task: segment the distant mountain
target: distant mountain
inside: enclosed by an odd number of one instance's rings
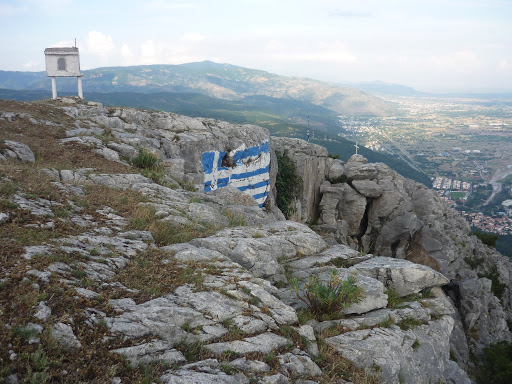
[[[149,93],[159,92],[198,93],[220,99],[234,101],[241,100],[250,96],[261,96],[306,102],[329,109],[339,114],[348,114],[380,116],[392,113],[393,107],[380,99],[354,88],[338,86],[311,79],[281,76],[262,71],[226,64],[220,64],[209,61],[176,65],[154,65],[123,67],[107,67],[84,71],[83,83],[85,92],[126,92]],[[19,90],[50,90],[50,83],[44,72],[14,72],[0,71],[0,87]],[[76,80],[72,78],[58,79],[58,91],[74,91],[76,87]]]
[[[347,87],[351,87],[374,95],[383,96],[421,96],[432,95],[427,93],[421,92],[411,87],[399,84],[388,83],[381,81],[374,81],[370,82],[346,83],[336,83],[336,85]]]

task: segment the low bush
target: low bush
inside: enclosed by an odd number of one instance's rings
[[[290,279],[290,283],[296,294],[299,299],[308,305],[309,309],[316,319],[323,320],[327,320],[339,317],[344,309],[351,304],[360,302],[364,296],[362,288],[358,287],[355,283],[355,278],[351,276],[345,280],[336,269],[333,269],[326,284],[320,282],[318,276],[311,277],[305,284],[301,294],[299,291],[299,281],[295,278]]]
[[[491,290],[494,295],[501,300],[507,288],[507,284],[500,282],[500,276],[498,270],[497,264],[492,264],[485,273],[479,273],[478,276],[488,278],[491,282]]]
[[[151,169],[157,166],[159,162],[159,159],[157,155],[152,153],[147,150],[143,148],[139,148],[139,152],[137,156],[136,157],[132,159],[132,164],[136,167],[142,169]]]
[[[477,377],[479,383],[507,384],[512,382],[512,342],[502,341],[501,342],[490,345],[484,349],[484,358],[479,370]]]
[[[340,176],[332,178],[328,178],[327,180],[332,184],[346,183],[348,179],[347,178],[345,175],[340,175]]]
[[[484,232],[478,231],[473,231],[472,234],[473,235],[477,236],[482,242],[490,247],[494,248],[496,247],[496,243],[499,237],[499,235],[497,234]]]
[[[296,174],[296,167],[293,161],[285,154],[280,154],[276,152],[278,167],[278,171],[276,177],[276,186],[277,192],[276,203],[279,208],[287,219],[290,217],[293,212],[292,203],[297,193],[301,181],[300,177]]]

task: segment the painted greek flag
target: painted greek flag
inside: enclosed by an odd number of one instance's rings
[[[246,148],[244,144],[231,152],[217,151],[204,152],[202,155],[202,160],[204,175],[204,189],[206,192],[215,190],[230,185],[236,187],[241,191],[252,196],[258,203],[261,208],[270,191],[270,178],[269,174],[270,158],[269,142],[265,142],[260,145]]]

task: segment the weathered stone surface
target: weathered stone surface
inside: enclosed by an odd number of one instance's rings
[[[236,359],[230,362],[229,365],[235,369],[244,372],[258,373],[262,373],[269,372],[271,369],[269,365],[263,362],[255,360],[249,360],[243,356],[242,358]]]
[[[448,279],[441,274],[428,267],[421,265],[412,263],[406,260],[402,260],[384,257],[375,257],[351,267],[350,269],[381,281],[387,287],[392,289],[400,296],[406,296],[410,294],[417,293],[426,288],[444,285],[448,283]]]
[[[91,174],[88,179],[91,183],[100,185],[104,185],[111,188],[119,188],[123,189],[130,188],[132,185],[140,183],[152,183],[151,179],[149,179],[139,174]]]
[[[334,179],[338,178],[343,175],[344,175],[344,164],[346,164],[342,161],[337,159],[333,159],[332,162],[328,167],[327,176],[330,179]]]
[[[167,363],[171,365],[185,362],[186,360],[182,353],[174,349],[167,343],[159,340],[156,340],[151,342],[129,347],[121,348],[110,351],[125,356],[130,361],[135,364],[141,363],[149,363],[157,361]]]
[[[327,266],[339,266],[347,267],[359,263],[372,257],[372,255],[360,255],[359,252],[345,245],[337,244],[318,254],[297,259],[287,263],[288,268],[298,271],[306,271],[311,268],[324,265]]]
[[[123,143],[109,142],[107,145],[107,147],[117,152],[122,156],[126,157],[130,160],[137,156],[139,154],[138,153],[137,149],[132,146]]]
[[[339,219],[347,221],[349,231],[349,235],[359,235],[360,228],[366,209],[367,202],[366,198],[347,184],[343,184],[339,186],[343,189],[343,204],[338,205],[338,211]]]
[[[35,162],[35,156],[32,150],[25,144],[14,141],[9,140],[5,140],[4,143],[8,148],[4,152],[5,155],[19,160],[21,161],[33,163]]]
[[[72,328],[68,325],[60,322],[55,324],[52,328],[51,333],[52,337],[63,347],[67,349],[75,349],[83,347],[80,342],[74,334]]]
[[[257,352],[267,354],[276,349],[286,346],[289,342],[286,338],[270,333],[263,333],[259,335],[241,340],[237,340],[229,342],[223,342],[210,344],[204,347],[216,355],[220,355],[227,351],[231,351],[242,354],[245,354]]]
[[[374,164],[363,163],[358,161],[353,161],[351,157],[345,166],[345,174],[349,180],[371,180],[377,178],[377,170]]]
[[[326,168],[330,161],[327,156],[327,150],[319,145],[312,144],[300,139],[279,137],[272,137],[271,148],[278,153],[288,155],[295,164],[297,175],[301,178],[302,182],[299,187],[297,199],[293,203],[293,213],[290,218],[302,222],[312,221],[318,214],[318,207],[320,200],[320,195],[319,188],[325,179]],[[274,188],[273,195],[276,193]]]
[[[197,371],[183,369],[171,373],[167,373],[160,378],[161,382],[165,384],[244,384],[249,383],[249,379],[242,374],[228,375],[218,369],[218,373],[214,373],[196,372]]]
[[[111,161],[120,161],[119,153],[109,148],[103,147],[104,148],[94,149],[93,152],[98,154]]]
[[[283,372],[287,373],[288,376],[293,377],[301,376],[304,377],[311,377],[320,376],[322,372],[316,363],[313,362],[310,357],[305,354],[301,355],[290,353],[285,354],[277,356]]]
[[[326,339],[327,343],[340,352],[343,356],[369,372],[375,373],[375,367],[379,367],[377,371],[384,383],[396,383],[400,381],[411,383],[430,381],[449,380],[450,375],[454,376],[453,365],[449,363],[449,336],[453,327],[453,319],[446,316],[439,320],[430,322],[405,331],[396,326],[388,328],[378,328],[349,332]],[[470,382],[466,375],[459,369],[457,375],[465,378],[465,382]]]
[[[382,189],[376,182],[369,180],[353,180],[351,184],[354,189],[362,195],[368,197],[374,198],[378,198],[382,193]]]
[[[293,257],[298,254],[307,256],[322,250],[328,245],[322,238],[305,225],[289,221],[269,224],[257,229],[227,229],[219,232],[213,236],[207,238],[191,240],[192,244],[217,251],[226,255],[232,260],[252,272],[255,276],[269,279],[273,281],[284,281],[284,270],[279,260]]]
[[[0,224],[2,224],[8,221],[10,216],[9,215],[8,213],[0,212]]]
[[[44,301],[40,301],[34,308],[35,312],[34,317],[42,321],[45,321],[50,317],[51,313],[51,308],[46,305]]]

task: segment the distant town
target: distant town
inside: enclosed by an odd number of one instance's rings
[[[433,187],[442,198],[447,201],[474,227],[486,232],[512,235],[512,103],[500,100],[421,98],[396,97],[387,99],[398,107],[399,113],[394,117],[366,118],[350,116],[340,116],[341,137],[356,141],[361,145],[373,150],[385,152],[399,157],[415,169],[430,177]]]

